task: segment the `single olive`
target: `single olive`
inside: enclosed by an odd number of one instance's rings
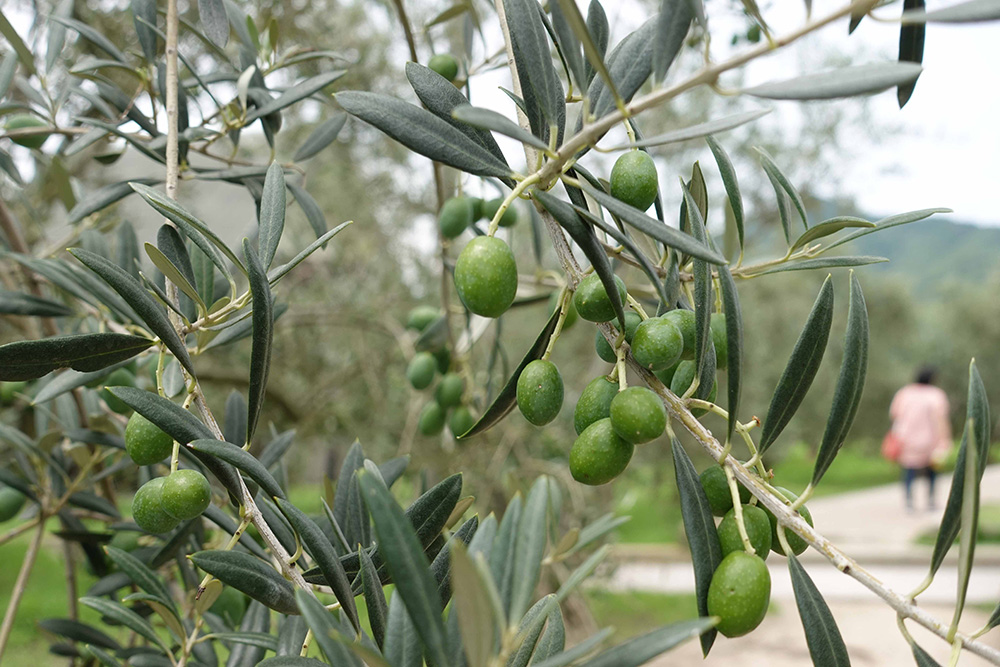
[[[766,563],[760,557],[741,551],[734,551],[725,556],[713,574],[709,587],[707,599],[708,615],[721,618],[715,629],[728,637],[736,637],[744,635],[756,628],[765,617],[769,603],[771,586],[770,576]]]
[[[612,169],[610,181],[610,190],[613,197],[641,211],[646,211],[656,199],[658,190],[658,178],[655,163],[648,153],[640,150],[632,150],[625,153],[618,158]]]
[[[477,197],[469,197],[472,203],[473,209],[473,221],[477,221],[483,218],[483,213],[484,199]]]
[[[128,455],[138,465],[151,465],[163,460],[172,453],[173,441],[172,437],[164,432],[157,426],[139,413],[133,413],[129,419],[125,431],[125,442]]]
[[[637,363],[650,370],[663,370],[671,367],[679,360],[683,351],[684,341],[681,333],[677,327],[670,321],[660,317],[644,320],[636,330],[631,347],[632,354]]]
[[[407,320],[406,327],[420,332],[422,331],[441,316],[441,312],[438,308],[427,305],[420,305],[415,307],[409,312]]]
[[[724,469],[718,465],[712,465],[700,474],[700,481],[713,514],[717,516],[722,517],[733,508],[732,496]],[[751,498],[749,490],[738,484],[739,495],[741,503],[746,504]]]
[[[169,514],[180,520],[190,520],[202,514],[211,505],[211,490],[208,480],[198,470],[188,469],[180,469],[173,472],[164,479],[161,492],[161,500],[164,510]]]
[[[406,373],[409,381],[415,389],[420,390],[427,388],[432,383],[437,371],[437,367],[438,363],[433,354],[425,351],[416,353],[408,365]]]
[[[453,239],[457,237],[474,222],[474,208],[471,199],[463,196],[449,198],[441,207],[438,218],[440,232],[446,238]]]
[[[712,313],[710,320],[710,328],[713,342],[716,354],[716,368],[724,371],[728,365],[728,341],[726,327],[726,319],[724,313]]]
[[[518,278],[515,258],[508,245],[498,238],[482,236],[471,240],[460,253],[455,265],[454,276],[457,291],[463,303],[472,313],[485,317],[499,317],[510,307],[516,295]]]
[[[772,551],[781,555],[785,554],[778,535],[778,521],[774,514],[764,508],[771,525],[772,542],[771,547]],[[805,551],[809,545],[805,540],[787,528],[784,532],[789,545],[792,549],[795,555],[799,555]],[[804,505],[798,508],[798,513],[810,526],[814,525],[812,516],[807,507]],[[798,497],[796,494],[782,487],[774,487],[791,502],[795,501]]]
[[[140,534],[136,531],[132,530],[117,530],[108,544],[111,547],[119,549],[123,551],[129,552],[133,551],[139,547],[139,538]]]
[[[605,376],[599,376],[588,383],[577,402],[574,411],[574,427],[577,434],[581,434],[585,429],[596,421],[610,417],[610,404],[619,392],[619,385],[617,381],[611,381]]]
[[[26,496],[16,489],[8,486],[2,486],[0,489],[0,523],[5,522],[15,517],[20,513],[24,506],[26,501]]]
[[[558,369],[551,361],[536,359],[525,366],[518,378],[516,389],[517,404],[521,412],[530,423],[539,426],[547,424],[557,417],[562,405],[564,394],[563,382]]]
[[[672,379],[678,367],[680,362],[679,362],[667,368],[662,370],[653,371],[653,373],[668,389],[671,385]]]
[[[615,363],[617,360],[617,355],[615,350],[612,346],[604,337],[603,333],[598,330],[595,336],[595,348],[598,355],[601,359],[609,363]],[[641,317],[635,312],[630,310],[625,312],[625,338],[626,342],[631,343],[633,339],[635,332],[642,321]],[[618,328],[618,324],[617,320],[612,320],[616,329]]]
[[[14,402],[18,394],[22,393],[27,386],[27,382],[23,381],[6,381],[4,382],[0,382],[0,404],[10,404]]]
[[[497,224],[501,227],[512,227],[518,222],[518,212],[513,202],[502,214]],[[488,200],[483,203],[483,218],[488,221],[492,221],[503,202],[505,198],[495,198],[497,199]]]
[[[465,382],[461,375],[454,373],[446,373],[439,383],[435,391],[435,398],[438,405],[445,409],[460,405],[465,388]]]
[[[680,363],[675,371],[671,380],[671,384],[670,388],[672,392],[680,396],[687,392],[694,380],[697,372],[696,362],[688,360]],[[718,384],[717,380],[714,380],[712,388],[708,396],[705,400],[709,402],[714,402],[717,396]],[[691,411],[694,416],[699,417],[705,414],[707,410],[702,408],[698,408]]]
[[[446,347],[442,347],[432,352],[437,364],[437,369],[439,373],[443,374],[447,373],[451,365],[451,351]]]
[[[696,352],[696,321],[694,311],[678,308],[665,313],[660,317],[675,324],[683,336],[684,342],[684,347],[682,355],[682,359],[694,359]]]
[[[428,67],[449,81],[454,81],[458,74],[459,68],[457,60],[450,54],[445,53],[432,56],[428,63]]]
[[[468,432],[475,425],[477,421],[467,406],[460,406],[452,412],[448,423],[449,429],[456,438]]]
[[[742,508],[743,521],[748,537],[756,555],[766,560],[770,552],[772,541],[771,528],[767,513],[759,507],[743,503]],[[735,507],[727,512],[717,529],[723,557],[734,551],[743,551],[744,547],[735,516]]]
[[[574,303],[580,317],[586,320],[594,322],[607,322],[615,317],[615,310],[600,278],[595,272],[584,278],[578,286],[574,295]],[[621,302],[625,303],[627,295],[626,285],[616,274],[614,278],[618,290]]]
[[[225,585],[218,597],[208,610],[221,617],[230,627],[234,628],[238,627],[242,619],[248,603],[248,597],[236,589]]]
[[[13,116],[7,121],[6,130],[11,131],[23,129],[48,127],[48,123],[39,118],[29,114],[18,114]],[[37,134],[27,136],[11,137],[12,141],[17,144],[27,148],[36,149],[40,148],[45,142],[50,135],[48,134]]]
[[[610,417],[612,427],[617,435],[633,444],[642,444],[658,438],[665,431],[667,416],[662,400],[653,392],[646,387],[629,387],[615,396],[610,405]]]
[[[109,409],[119,414],[127,414],[131,411],[131,407],[110,392],[107,387],[125,386],[134,387],[136,382],[134,374],[124,368],[119,368],[110,374],[105,381],[105,388],[100,391],[101,395]]]
[[[611,481],[625,470],[634,452],[634,446],[620,437],[614,432],[610,417],[594,422],[581,433],[573,444],[570,454],[570,471],[576,481],[590,485],[601,485]]]
[[[567,330],[575,324],[579,317],[572,298],[568,299],[566,314],[563,323],[563,330]],[[548,312],[550,317],[559,306],[561,290],[555,290],[549,298]]]
[[[446,415],[445,411],[436,401],[430,401],[422,410],[419,416],[418,423],[418,429],[423,435],[430,436],[440,433],[444,429]]]
[[[179,524],[180,520],[170,514],[164,509],[162,501],[162,488],[166,478],[159,477],[151,480],[138,489],[132,501],[132,517],[138,526],[149,533],[164,533],[170,531]]]

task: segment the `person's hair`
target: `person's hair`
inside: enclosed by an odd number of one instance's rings
[[[930,366],[923,366],[917,373],[915,381],[919,384],[930,385],[934,384],[934,382],[936,375],[936,369]]]

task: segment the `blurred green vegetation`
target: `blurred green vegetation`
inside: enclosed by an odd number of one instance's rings
[[[613,627],[615,631],[611,641],[617,643],[653,630],[664,625],[697,617],[697,605],[695,595],[654,593],[633,591],[616,592],[589,587],[583,594],[599,627]]]

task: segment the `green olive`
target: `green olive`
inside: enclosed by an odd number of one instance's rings
[[[781,555],[785,554],[778,535],[778,521],[774,514],[764,508],[771,525],[772,541],[771,547],[772,551]],[[805,551],[809,545],[805,540],[787,528],[784,532],[789,545],[792,549],[795,555],[799,555]],[[799,515],[811,526],[813,526],[813,519],[810,512],[807,507],[804,505],[798,508]],[[788,499],[789,502],[794,502],[798,497],[796,494],[782,487],[775,487],[775,489]]]
[[[441,316],[441,311],[437,308],[427,305],[421,305],[415,307],[409,312],[406,325],[408,329],[412,329],[421,332],[428,326],[435,321]]]
[[[609,363],[615,363],[617,359],[616,351],[604,336],[602,332],[598,330],[595,336],[595,348],[598,355],[601,359]],[[625,341],[631,344],[636,330],[642,321],[638,313],[630,310],[625,312]],[[613,321],[614,325],[617,330],[617,322]]]
[[[108,391],[107,387],[123,386],[134,387],[136,382],[134,374],[124,368],[119,368],[110,374],[105,381],[105,388],[100,391],[101,395],[109,409],[119,414],[127,414],[131,411],[131,407],[123,401]]]
[[[579,316],[586,320],[594,322],[606,322],[615,317],[614,307],[598,274],[594,273],[587,276],[579,283],[574,295],[574,303]],[[614,278],[621,302],[625,303],[627,295],[626,285],[616,274]]]
[[[477,237],[468,243],[460,254],[456,262],[454,276],[457,291],[463,303],[472,313],[485,317],[499,317],[510,307],[516,295],[518,279],[516,261],[509,247],[499,238],[482,236]]]
[[[180,520],[167,513],[163,506],[162,499],[162,489],[165,478],[159,477],[151,480],[138,489],[132,501],[132,516],[137,525],[147,532],[156,534],[168,532],[177,526]]]
[[[446,409],[460,404],[465,388],[465,382],[461,375],[454,373],[446,373],[436,388],[435,397],[437,404]]]
[[[457,60],[450,54],[437,54],[432,56],[428,63],[428,67],[449,81],[454,81],[458,75],[459,67]]]
[[[658,178],[655,163],[648,153],[640,150],[632,150],[625,153],[618,158],[611,172],[610,185],[611,196],[641,211],[645,211],[655,202],[658,191]]]
[[[171,454],[173,447],[173,438],[139,413],[133,413],[129,419],[125,431],[126,450],[131,459],[138,465],[151,465],[163,460]]]
[[[477,421],[467,406],[460,406],[452,412],[448,423],[449,429],[455,437],[462,436],[474,427]]]
[[[650,370],[664,370],[674,365],[680,358],[683,351],[684,342],[681,332],[672,322],[661,317],[646,319],[637,328],[631,346],[632,355],[637,363]]]
[[[474,207],[471,199],[463,196],[449,198],[441,207],[438,218],[440,232],[445,238],[452,239],[456,238],[474,222]]]
[[[492,221],[503,202],[505,198],[498,198],[485,201],[482,208],[483,217],[488,221]],[[515,207],[512,203],[504,212],[498,222],[499,227],[511,227],[515,225],[518,219],[518,215]]]
[[[673,323],[679,330],[683,337],[684,344],[682,356],[683,359],[694,359],[696,352],[696,320],[694,311],[679,308],[667,312],[660,317]]]
[[[420,390],[427,388],[432,383],[437,371],[437,361],[432,353],[428,352],[418,352],[412,359],[409,364],[406,372],[408,380],[415,389]]]
[[[743,504],[741,509],[745,528],[756,555],[766,560],[772,546],[772,539],[771,526],[766,512],[758,506]],[[744,547],[736,521],[734,508],[727,512],[717,529],[723,556],[735,551],[743,551]]]
[[[697,367],[696,362],[688,360],[680,362],[671,380],[670,390],[677,395],[681,396],[686,393],[694,381],[697,371]],[[709,402],[714,402],[717,397],[718,383],[716,379],[708,396],[705,400]],[[706,414],[707,410],[702,408],[696,408],[691,411],[696,418]]]
[[[570,454],[570,471],[576,481],[590,485],[601,485],[611,481],[625,470],[634,452],[634,446],[620,437],[614,432],[610,417],[594,422],[581,433],[573,444]]]
[[[418,423],[418,429],[421,434],[428,436],[434,435],[439,433],[444,429],[446,415],[445,411],[436,401],[432,401],[424,406],[419,416]]]
[[[0,523],[5,522],[15,517],[20,513],[24,506],[26,501],[26,496],[16,489],[8,486],[2,486],[0,489]]]
[[[189,520],[201,515],[211,503],[211,490],[208,480],[200,472],[190,469],[180,469],[173,472],[164,479],[161,491],[161,500],[163,508],[170,515],[180,520]]]
[[[725,556],[717,568],[710,582],[707,599],[707,608],[709,616],[717,616],[720,620],[715,628],[726,637],[736,637],[744,635],[756,628],[765,617],[769,603],[771,586],[770,574],[764,560],[757,556],[741,551],[734,551]]]
[[[525,366],[518,378],[516,389],[517,404],[521,412],[530,423],[539,426],[549,423],[557,416],[562,406],[564,391],[563,382],[558,369],[551,361],[536,359]]]
[[[625,440],[633,444],[641,444],[649,442],[662,435],[666,426],[667,414],[661,399],[652,391],[644,387],[629,387],[615,396],[610,405],[610,417],[612,427],[615,433]]]
[[[586,428],[596,421],[610,417],[610,404],[619,392],[619,385],[617,381],[611,381],[605,376],[599,376],[588,383],[576,404],[574,411],[574,427],[577,434],[581,434]]]
[[[700,481],[713,514],[717,516],[722,517],[733,508],[732,495],[724,469],[719,465],[712,465],[700,474]],[[750,500],[751,494],[744,486],[738,485],[740,501],[745,504]]]
[[[13,131],[23,129],[48,127],[48,123],[30,114],[18,114],[13,116],[7,121],[6,128],[7,131]],[[45,142],[50,135],[49,133],[15,137],[11,137],[12,141],[17,144],[32,149],[39,149]]]

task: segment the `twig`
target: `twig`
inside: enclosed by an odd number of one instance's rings
[[[0,630],[0,663],[2,663],[4,653],[18,608],[26,589],[27,581],[34,566],[45,531],[46,520],[42,520],[38,525],[36,532],[29,546],[22,563],[21,569],[15,582]]]

